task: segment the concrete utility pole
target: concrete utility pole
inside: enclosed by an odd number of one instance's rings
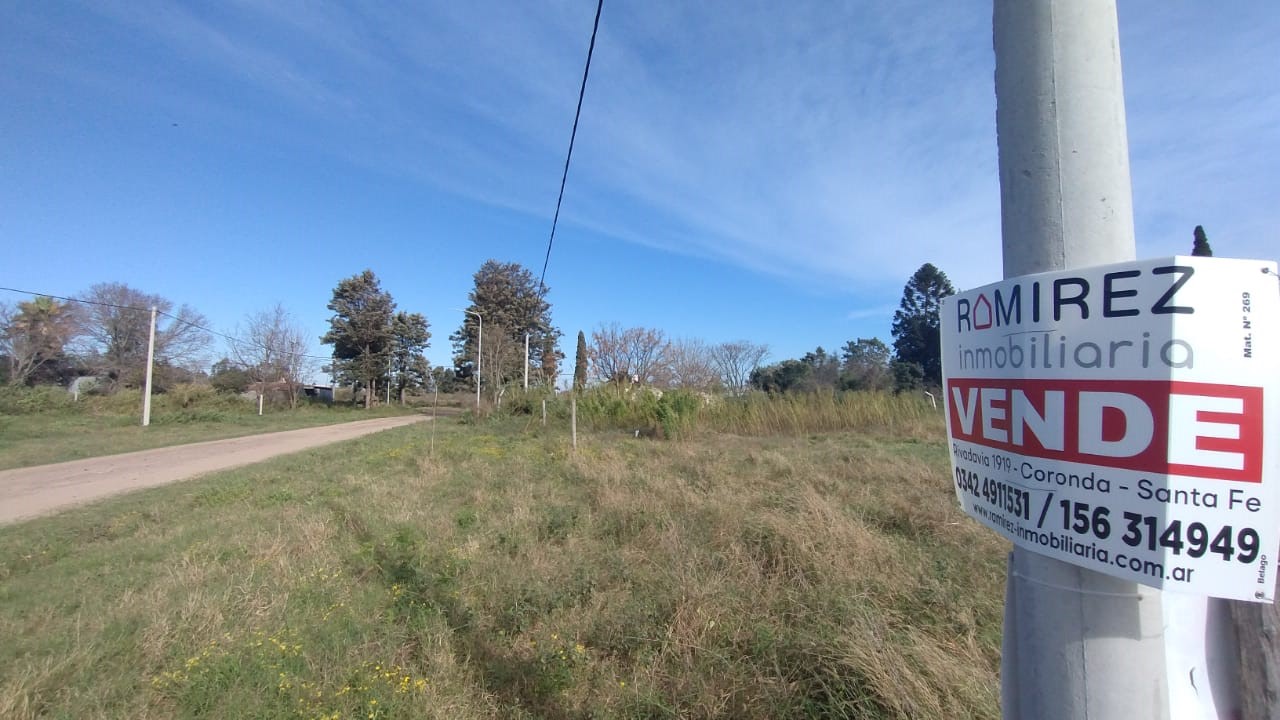
[[[150,312],[150,325],[148,346],[143,405],[143,413],[141,425],[145,427],[150,424],[153,367],[157,312],[157,308],[152,306]]]
[[[525,335],[524,362],[524,369],[523,388],[527,393],[528,387],[529,365],[529,334],[527,331]]]
[[[995,73],[1004,277],[1135,259],[1135,245],[1116,7],[1114,0],[994,0]],[[1016,546],[1008,562],[1002,667],[1002,702],[1004,718],[1026,720],[1170,718],[1170,690],[1166,663],[1164,618],[1160,591],[1071,565]]]

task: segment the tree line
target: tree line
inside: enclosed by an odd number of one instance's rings
[[[9,385],[66,384],[80,376],[96,376],[108,387],[141,385],[150,333],[151,308],[156,308],[155,357],[155,383],[170,384],[192,380],[199,373],[211,341],[203,315],[186,305],[176,306],[166,298],[114,282],[96,284],[74,298],[62,300],[42,295],[16,304],[0,303],[0,371]]]
[[[323,344],[332,345],[332,361],[325,369],[340,383],[363,387],[366,408],[371,406],[380,389],[385,388],[389,397],[393,390],[401,400],[407,391],[425,386],[430,378],[430,368],[423,353],[430,343],[429,323],[423,314],[399,311],[390,293],[382,289],[379,281],[370,269],[339,282],[327,307],[332,313],[329,330],[320,338]]]
[[[226,391],[273,387],[296,405],[298,388],[320,358],[305,355],[306,335],[281,305],[250,315],[227,341],[227,353],[204,372],[213,340],[204,316],[188,306],[117,283],[100,283],[70,300],[41,296],[14,304],[0,303],[0,383],[12,385],[67,384],[79,377],[94,377],[105,391],[142,385],[152,306],[157,310],[154,382],[161,391],[175,383],[207,381]],[[339,382],[364,390],[369,404],[381,388],[397,395],[429,387],[450,393],[479,383],[495,402],[512,383],[523,382],[527,358],[529,385],[555,389],[563,356],[557,345],[563,333],[552,324],[547,292],[524,266],[490,259],[475,273],[460,327],[449,336],[453,349],[453,367],[430,367],[423,354],[430,345],[429,323],[422,313],[401,312],[370,269],[339,282],[327,307],[333,314],[321,342],[332,346],[330,363],[320,368]],[[749,389],[773,393],[831,390],[908,390],[941,385],[940,302],[955,291],[944,272],[927,262],[908,279],[892,323],[892,349],[878,338],[853,338],[833,353],[820,346],[802,356],[763,366],[769,346],[745,340],[711,344],[698,339],[669,338],[659,329],[602,324],[590,333],[578,332],[572,387],[579,390],[593,383],[683,388],[740,393]],[[1214,255],[1203,227],[1194,227],[1192,256]]]
[[[754,370],[749,379],[753,388],[772,393],[826,390],[891,390],[898,392],[941,385],[940,306],[942,299],[956,292],[944,273],[932,264],[924,263],[905,284],[899,307],[894,316],[892,328],[893,350],[878,338],[859,338],[847,341],[836,353],[830,353],[821,346],[797,359],[789,359]]]
[[[115,282],[96,284],[76,296],[64,299],[42,296],[12,304],[0,303],[0,381],[8,385],[73,384],[87,391],[108,393],[144,385],[153,307],[156,321],[153,356],[153,387],[161,393],[177,384],[209,382],[219,389],[243,391],[255,384],[261,389],[272,385],[288,403],[297,405],[299,386],[316,358],[306,355],[308,345],[305,334],[282,305],[248,315],[233,336],[226,335],[225,355],[209,368],[215,335],[204,315],[187,305],[176,305],[165,297]]]
[[[736,392],[747,388],[772,393],[838,390],[905,391],[942,386],[940,326],[941,300],[956,293],[946,274],[931,263],[925,263],[906,281],[899,306],[892,319],[892,348],[878,338],[855,338],[831,353],[821,346],[799,357],[761,366],[769,348],[744,341],[711,347],[697,340],[668,340],[661,331],[640,327],[622,329],[617,324],[603,325],[592,333],[590,345],[580,332],[573,386],[581,387],[588,382],[641,383],[662,387],[685,387],[707,389],[717,386]],[[1202,225],[1194,227],[1192,256],[1210,256],[1214,254]]]
[[[625,386],[637,384],[661,388],[682,388],[707,391],[725,390],[738,393],[746,388],[750,373],[769,354],[768,346],[745,340],[709,344],[699,339],[668,338],[662,330],[641,327],[623,328],[617,323],[601,324],[592,334],[589,344],[584,333],[579,332],[573,386],[579,390],[593,383]]]
[[[576,389],[592,384],[635,385],[738,393],[748,390],[778,393],[830,390],[903,391],[941,384],[939,308],[942,299],[955,291],[944,272],[926,262],[907,282],[892,326],[893,348],[878,338],[858,338],[849,340],[834,353],[820,346],[800,357],[762,365],[769,353],[769,346],[744,340],[711,345],[699,339],[668,338],[662,330],[643,327],[623,328],[617,323],[600,324],[588,337],[579,331],[573,384]]]
[[[479,386],[494,403],[514,384],[555,389],[564,357],[558,346],[563,333],[553,324],[546,290],[524,266],[490,259],[477,270],[459,326],[449,336],[453,352],[452,367],[432,367],[424,357],[433,337],[425,314],[401,310],[371,269],[341,280],[331,293],[327,331],[318,339],[329,348],[328,362],[307,354],[308,336],[281,304],[250,315],[226,340],[225,353],[205,372],[214,344],[205,316],[191,308],[119,283],[102,283],[67,301],[42,296],[14,305],[0,304],[0,379],[10,384],[64,384],[84,375],[101,380],[103,390],[140,386],[144,375],[151,306],[156,308],[155,386],[161,391],[176,383],[208,381],[220,390],[274,392],[296,405],[300,385],[316,370],[330,374],[336,383],[363,393],[366,406],[385,394],[399,399],[428,387],[449,393]],[[820,346],[801,357],[764,365],[770,347],[746,339],[712,344],[697,338],[671,338],[659,329],[602,323],[588,334],[578,331],[572,386],[578,390],[593,384],[634,385],[740,393],[752,389],[775,393],[819,390],[900,390],[940,383],[939,302],[954,291],[944,273],[927,263],[909,279],[893,321],[893,349],[877,338],[855,338],[832,353]]]

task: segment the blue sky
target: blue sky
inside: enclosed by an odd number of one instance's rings
[[[446,365],[474,272],[489,257],[541,270],[595,7],[591,0],[340,4],[278,0],[185,4],[131,1],[7,3],[0,13],[0,233],[4,248],[0,285],[70,296],[97,282],[118,281],[196,307],[219,330],[231,333],[247,314],[282,303],[317,342],[327,326],[326,304],[337,281],[371,267],[402,309],[425,313],[433,327],[432,362]],[[687,2],[606,0],[547,283],[570,363],[576,332],[614,321],[713,342],[743,338],[770,344],[774,361],[862,336],[888,338],[891,317],[907,278],[923,261],[937,264],[963,289],[1001,276],[990,2]],[[1280,241],[1280,9],[1274,2],[1207,3],[1121,2],[1120,18],[1139,256],[1188,252],[1193,225],[1204,224],[1219,255],[1275,258]]]

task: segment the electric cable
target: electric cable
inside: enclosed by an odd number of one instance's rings
[[[279,354],[309,359],[322,360],[332,360],[331,356],[317,356],[308,354],[285,351],[275,351],[257,342],[236,337],[216,331],[170,313],[157,309],[157,314],[165,316],[175,321],[233,342],[258,348]],[[0,291],[6,291],[40,297],[47,297],[67,302],[72,302],[140,312],[150,312],[150,308],[126,305],[61,296],[49,293],[39,292],[7,287],[0,287]]]
[[[545,277],[552,249],[554,238],[562,203],[571,159],[582,107],[588,77],[602,10],[603,0],[598,0],[596,12],[581,85],[573,124],[560,187],[544,262],[539,284],[539,298],[545,294]]]

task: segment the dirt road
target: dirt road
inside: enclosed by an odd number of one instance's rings
[[[176,446],[41,466],[0,471],[0,524],[44,514],[75,505],[136,489],[160,485],[209,473],[258,462],[278,456],[430,419],[417,415],[375,419]]]

